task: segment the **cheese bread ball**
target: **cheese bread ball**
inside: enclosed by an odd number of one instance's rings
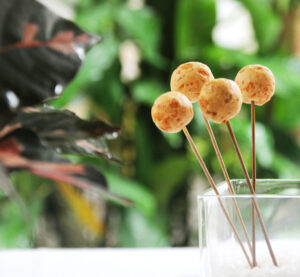
[[[175,133],[181,131],[192,119],[194,114],[193,112],[193,108],[192,104],[187,97],[182,94],[178,92],[168,92],[163,94],[156,99],[154,103],[151,111],[152,119],[156,126],[161,130],[168,133]]]
[[[208,66],[202,63],[198,62],[189,62],[180,65],[176,69],[172,74],[170,83],[172,91],[177,91],[182,93],[193,103],[199,100],[200,94],[201,89],[204,83],[214,78],[212,73]]]
[[[213,121],[217,123],[224,123],[238,114],[241,108],[242,104],[242,97],[241,92],[238,86],[234,81],[222,78],[212,80],[204,84],[202,88],[199,101],[199,105],[201,109],[204,116],[208,119]]]
[[[243,102],[250,104],[252,100],[257,105],[262,105],[269,101],[273,95],[275,90],[275,80],[271,70],[264,66],[260,65],[249,65],[242,68],[238,73],[235,79],[236,82],[240,88],[242,93]]]

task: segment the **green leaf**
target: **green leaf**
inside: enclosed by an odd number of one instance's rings
[[[88,90],[89,95],[92,99],[92,101],[101,107],[109,117],[110,122],[116,122],[119,124],[123,109],[124,102],[126,97],[125,89],[119,78],[120,70],[119,66],[116,61],[109,69],[104,72],[102,80],[94,83],[89,86],[89,92]]]
[[[95,83],[103,79],[105,72],[109,70],[114,62],[118,57],[118,43],[114,37],[110,34],[104,34],[104,38],[103,43],[96,46],[91,49],[87,55],[84,63],[82,67],[70,85],[65,89],[62,97],[51,102],[55,107],[59,108],[64,106],[74,98],[74,94],[79,92],[88,85]]]
[[[280,154],[278,153],[277,153],[273,160],[272,167],[278,176],[278,178],[289,179],[295,179],[300,178],[299,165]]]
[[[259,53],[266,53],[273,49],[277,41],[282,28],[282,23],[280,18],[273,10],[272,5],[272,1],[268,0],[239,0],[249,11],[251,15],[252,19],[253,26],[255,31],[257,40],[259,45]]]
[[[115,18],[114,7],[112,3],[110,2],[104,2],[106,3],[102,3],[95,6],[89,6],[89,8],[83,10],[78,13],[76,19],[75,19],[77,23],[85,28],[89,31],[91,32],[100,33],[110,31],[114,28],[114,24]]]
[[[212,42],[212,31],[216,23],[216,4],[214,0],[204,0],[182,1],[177,1],[175,16],[175,51],[177,59],[182,60],[195,58],[199,57],[199,53],[202,51],[202,47]]]
[[[10,175],[11,181],[14,185],[18,193],[22,196],[23,200],[27,202],[32,202],[36,200],[34,199],[39,199],[42,201],[52,193],[54,188],[53,183],[51,180],[36,176],[27,171],[21,171],[16,171],[11,173]]]
[[[283,14],[284,13],[288,13],[291,5],[293,1],[294,0],[277,0],[275,1],[276,5],[276,9],[279,10],[277,11]]]
[[[256,121],[255,127],[256,143],[256,153],[257,161],[262,167],[271,169],[272,163],[274,156],[274,146],[273,135],[270,129],[269,129],[264,125]],[[248,149],[249,154],[251,150],[251,125],[250,120],[241,119],[240,117],[235,120],[233,120],[232,124],[235,130],[235,134],[239,143],[246,149]],[[244,147],[248,145],[248,147]]]
[[[256,154],[257,160],[261,166],[267,168],[272,169],[272,162],[274,158],[274,144],[273,137],[271,132],[266,126],[262,124],[257,122],[255,127],[256,143]],[[249,138],[250,136],[251,129],[249,126]]]
[[[296,115],[299,113],[300,101],[299,96],[300,98],[299,91],[295,91],[295,95],[296,96],[291,99],[282,98],[275,102],[274,105],[275,106],[274,113],[274,118],[277,124],[277,125],[282,127],[282,129],[288,129],[292,130],[296,127],[299,126],[300,120],[299,116]]]
[[[170,133],[162,132],[163,137],[164,137],[172,148],[176,148],[175,149],[180,147],[181,145],[182,147],[183,139],[181,133]]]
[[[166,87],[159,82],[154,80],[142,80],[134,83],[132,87],[132,95],[135,100],[140,103],[145,104],[151,107],[156,99],[156,98],[162,94],[166,91]]]
[[[151,132],[151,128],[149,128],[149,120],[151,116],[149,112],[146,118],[139,116],[137,118],[135,134],[135,141],[137,157],[136,162],[137,179],[142,182],[151,186],[149,183],[149,176],[152,174],[149,170],[154,162],[154,158],[156,149],[156,147],[153,143],[153,139],[155,139],[155,135]],[[150,124],[154,124],[151,121]]]
[[[30,231],[25,223],[18,205],[11,201],[1,206],[1,210],[0,225],[1,225],[0,232],[0,248],[27,248],[32,247],[32,242],[30,236]],[[26,205],[33,221],[32,220],[33,224],[41,215],[42,205],[42,201],[39,199],[35,199]]]
[[[167,231],[166,225],[167,219],[161,214],[158,216],[151,217],[147,217],[138,211],[133,209],[127,209],[125,215],[121,230],[120,231],[120,236],[121,240],[120,243],[122,247],[165,247],[170,245],[169,238]]]
[[[156,192],[157,198],[160,204],[166,205],[178,187],[182,182],[186,176],[189,170],[189,163],[185,155],[174,155],[165,159],[161,162],[155,164],[151,170],[150,180],[154,187]]]
[[[116,19],[120,27],[123,31],[126,38],[132,39],[136,41],[141,48],[143,57],[150,63],[154,65],[159,67],[163,66],[165,62],[162,56],[159,55],[159,49],[161,28],[159,19],[155,13],[148,7],[144,7],[143,9],[135,10],[130,9],[127,5],[123,5],[119,10]]]
[[[156,202],[154,196],[147,190],[143,184],[137,182],[118,175],[114,173],[103,170],[108,182],[110,189],[110,191],[116,193],[129,199],[134,202],[134,207],[136,208],[146,215],[150,215],[150,216],[154,214],[156,209]]]

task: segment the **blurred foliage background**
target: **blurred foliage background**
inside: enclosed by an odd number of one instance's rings
[[[178,246],[197,245],[197,214],[196,195],[208,186],[199,166],[182,134],[163,134],[153,125],[150,114],[151,106],[157,96],[169,90],[169,81],[172,71],[181,63],[188,61],[200,61],[209,65],[215,77],[234,78],[239,69],[245,65],[258,63],[269,67],[276,77],[276,92],[270,103],[256,108],[257,120],[256,131],[258,178],[299,178],[300,150],[300,5],[298,1],[286,0],[141,0],[71,0],[43,1],[60,14],[69,17],[86,30],[103,35],[104,41],[91,49],[81,70],[75,79],[65,91],[63,97],[52,102],[55,107],[70,109],[85,118],[96,117],[121,126],[123,130],[120,138],[108,142],[114,154],[124,162],[121,166],[90,158],[84,158],[85,162],[93,163],[103,171],[109,180],[111,190],[128,197],[137,203],[132,207],[126,208],[108,203],[87,192],[81,193],[64,184],[58,184],[33,176],[26,172],[13,173],[12,178],[18,192],[25,203],[30,220],[25,221],[19,208],[12,200],[2,197],[0,203],[0,247],[98,247],[104,246],[115,247]],[[216,182],[223,181],[222,175],[201,115],[195,105],[195,118],[188,127]],[[232,123],[249,171],[251,167],[250,112],[249,105],[244,105],[242,111]],[[225,126],[213,124],[213,127],[231,178],[244,178]],[[79,157],[73,156],[74,161],[78,161]]]

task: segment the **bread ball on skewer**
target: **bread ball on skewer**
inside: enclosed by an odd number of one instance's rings
[[[271,70],[264,66],[255,64],[257,65],[248,65],[244,67],[240,70],[236,76],[235,81],[240,88],[242,95],[244,104],[245,103],[251,104],[251,100],[257,105],[262,105],[269,101],[273,95],[275,90],[275,81],[274,76]]]
[[[156,126],[161,130],[165,132],[172,133],[178,132],[182,130],[186,137],[192,149],[210,184],[217,195],[219,195],[219,192],[200,154],[197,149],[195,144],[186,127],[187,124],[192,120],[193,116],[193,107],[189,99],[184,95],[178,92],[167,92],[157,98],[153,105],[151,112],[152,118]],[[227,211],[220,198],[218,200],[225,217],[230,225],[250,267],[252,267],[252,265],[249,257],[236,228],[235,227]]]
[[[206,84],[211,83],[214,78],[208,66],[204,64],[197,62],[190,62],[180,65],[173,73],[171,79],[171,89],[175,89],[180,92],[187,96],[192,102],[201,99],[201,90]],[[229,113],[230,116],[234,116],[240,109],[242,103],[241,98],[241,94],[238,87],[234,82],[228,80],[223,82],[229,86],[233,86],[233,91],[239,91],[236,93],[222,94],[225,98],[225,102],[228,102],[225,108],[225,115],[222,115],[222,111],[220,111],[219,116],[222,122],[226,116],[228,117],[227,111],[232,107],[229,106],[234,106],[233,111],[234,109],[235,113]],[[204,119],[206,125],[214,148],[217,156],[225,178],[228,184],[230,190],[233,195],[235,192],[233,187],[216,140],[208,119],[212,119],[211,116],[207,116],[207,114],[203,113]],[[251,248],[250,239],[236,202],[234,203],[238,218],[246,238],[250,250]],[[222,99],[219,97],[214,99],[219,102],[216,104],[223,104],[218,100]],[[239,95],[238,101],[234,101],[235,99],[235,94]],[[213,100],[216,95],[211,95]],[[220,83],[219,81],[216,81],[216,85]],[[219,110],[220,110],[220,107],[215,107]],[[234,96],[230,95],[233,94]]]
[[[241,164],[248,185],[251,191],[251,193],[255,194],[255,190],[253,188],[240,151],[234,134],[230,123],[230,119],[236,115],[237,115],[241,108],[242,102],[242,95],[240,90],[237,84],[231,80],[221,79],[215,79],[204,84],[200,94],[199,105],[205,117],[217,123],[226,123],[227,126]],[[278,264],[268,236],[260,210],[257,203],[254,198],[253,206],[257,214],[270,254],[274,265],[277,266]],[[254,250],[254,244],[251,249]],[[253,258],[255,254],[253,251]],[[252,264],[255,266],[256,262]]]
[[[158,128],[163,131],[169,133],[175,133],[181,131],[185,126],[189,124],[192,119],[194,115],[193,111],[193,107],[191,103],[187,97],[182,94],[178,92],[168,92],[163,94],[157,98],[153,105],[151,112],[152,117],[153,121]]]
[[[217,123],[224,123],[235,116],[239,113],[242,105],[242,97],[241,92],[237,84],[233,81],[223,78],[215,79],[205,83],[202,88],[200,95],[199,101],[199,105],[205,117],[210,120]]]
[[[275,90],[275,80],[271,70],[264,66],[256,64],[257,65],[248,65],[242,68],[238,73],[235,80],[241,90],[243,98],[243,102],[251,104],[251,132],[252,164],[252,184],[254,192],[256,192],[256,158],[255,135],[255,105],[262,105],[269,101],[273,95]],[[253,243],[252,242],[253,250],[253,264],[256,265],[256,244],[255,223],[254,208],[252,208],[252,219],[253,223],[252,227]],[[274,265],[278,265],[276,259],[273,253],[271,252],[272,257]]]
[[[170,85],[172,91],[178,91],[185,95],[193,103],[199,101],[200,93],[201,89],[204,83],[214,78],[212,73],[208,66],[202,63],[198,62],[189,62],[180,65],[176,68],[172,74],[171,79]]]

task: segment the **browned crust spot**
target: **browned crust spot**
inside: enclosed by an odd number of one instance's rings
[[[181,67],[181,69],[188,69],[193,67],[193,64],[191,63],[186,63],[185,65],[184,63]]]

